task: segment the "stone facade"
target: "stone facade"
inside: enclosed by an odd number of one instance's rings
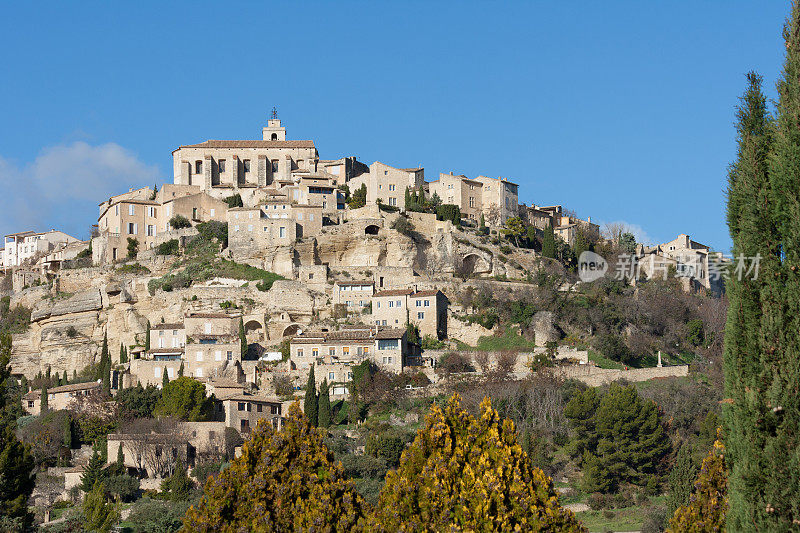
[[[84,396],[99,395],[101,386],[98,382],[83,383],[54,387],[48,390],[48,408],[51,410],[64,410],[69,408],[77,398]],[[38,416],[41,412],[42,389],[27,392],[22,398],[22,407],[28,414]]]
[[[80,240],[56,229],[45,232],[37,232],[29,231],[6,235],[4,239],[4,247],[2,251],[2,269],[7,270],[27,263],[31,265],[44,256],[65,245],[81,242]]]
[[[381,291],[373,295],[371,322],[377,326],[404,327],[409,323],[416,325],[419,329],[422,336],[429,335],[438,339],[447,337],[447,299],[441,291],[435,290],[415,291],[411,289],[396,289]]]
[[[472,180],[463,175],[446,174],[441,173],[438,180],[430,182],[428,186],[430,195],[437,194],[444,204],[453,204],[459,206],[463,218],[479,224],[480,217],[483,213],[486,225],[497,226],[503,225],[508,218],[517,216],[518,206],[518,185],[501,178],[491,178],[484,176],[479,176]]]
[[[406,339],[406,329],[369,327],[354,327],[332,332],[314,331],[304,332],[293,337],[290,343],[290,359],[294,367],[306,374],[313,364],[340,364],[348,366],[356,365],[366,360],[370,360],[380,367],[391,372],[400,373],[406,365],[406,357],[412,355]],[[316,376],[320,382],[324,376]]]
[[[380,162],[375,162],[369,166],[369,172],[356,177],[349,180],[348,184],[351,194],[365,184],[367,191],[367,204],[376,205],[379,201],[384,205],[396,207],[405,211],[405,189],[420,190],[424,187],[424,168],[396,168]]]

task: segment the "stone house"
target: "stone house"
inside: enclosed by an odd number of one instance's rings
[[[482,213],[487,225],[502,225],[508,218],[517,216],[518,208],[518,185],[502,178],[492,178],[484,176],[479,176],[474,179],[470,179],[463,175],[454,175],[452,172],[448,174],[440,174],[439,179],[428,183],[429,195],[437,194],[444,204],[453,204],[459,206],[463,218],[478,224]]]
[[[155,349],[183,349],[186,343],[186,331],[183,323],[162,323],[151,326],[150,331],[150,342],[151,352]]]
[[[332,301],[334,305],[341,305],[346,307],[348,311],[361,312],[361,310],[370,305],[374,291],[374,283],[371,281],[335,281],[333,288],[333,296]]]
[[[290,245],[300,238],[319,234],[322,228],[323,211],[321,206],[291,204],[287,200],[273,199],[257,206],[230,209],[227,215],[229,247],[234,256],[252,256],[269,247]]]
[[[422,336],[428,335],[439,339],[447,337],[447,309],[448,301],[444,294],[437,290],[415,291],[411,289],[392,289],[378,292],[373,296],[371,322],[378,326],[403,327],[409,323],[416,325],[419,329]]]
[[[420,190],[424,185],[424,169],[420,167],[416,168],[396,168],[377,161],[369,165],[369,172],[355,177],[347,181],[351,194],[365,184],[367,191],[367,205],[376,205],[379,199],[383,205],[397,207],[401,210],[405,210],[405,189]]]
[[[313,364],[355,366],[366,360],[370,360],[380,367],[390,372],[401,373],[405,364],[405,357],[410,354],[411,349],[407,342],[405,329],[365,326],[367,327],[352,327],[332,332],[318,331],[307,331],[293,337],[290,342],[290,359],[293,367],[306,374]],[[315,373],[316,381],[321,382],[325,375]]]
[[[75,384],[59,386],[48,389],[48,408],[51,410],[61,410],[68,409],[77,398],[82,396],[99,395],[101,390],[101,384],[97,382],[88,382]],[[41,412],[41,397],[42,391],[41,389],[28,392],[22,396],[22,407],[29,414],[38,416]]]
[[[710,247],[693,240],[686,234],[681,234],[674,239],[666,243],[650,247],[638,245],[637,256],[639,267],[648,277],[655,276],[660,277],[666,275],[666,270],[661,270],[656,266],[663,265],[667,269],[671,264],[675,269],[675,274],[681,281],[685,291],[708,290],[715,292],[721,292],[725,286],[721,275],[724,261],[722,254],[711,251]]]
[[[281,429],[283,420],[282,416],[283,408],[282,403],[278,398],[257,394],[239,393],[217,399],[215,408],[216,418],[226,426],[237,430],[243,435],[249,434],[251,429],[255,428],[259,420],[265,419],[276,429]]]
[[[46,232],[40,232],[28,231],[5,235],[4,240],[4,247],[2,251],[2,269],[6,270],[20,266],[27,262],[32,265],[38,259],[52,252],[62,245],[81,242],[80,240],[61,231],[53,229]]]
[[[181,215],[194,224],[214,220],[222,222],[226,220],[227,204],[200,191],[200,187],[193,187],[165,184],[157,194],[147,187],[116,196],[100,204],[100,213],[97,226],[99,235],[92,240],[93,260],[94,264],[103,264],[125,259],[128,254],[128,238],[137,239],[139,252],[150,249],[163,239],[163,234],[172,231],[169,222],[175,215]]]

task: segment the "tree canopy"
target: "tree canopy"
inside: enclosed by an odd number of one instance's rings
[[[473,417],[460,407],[460,398],[455,394],[443,409],[435,404],[413,443],[403,454],[398,469],[389,472],[376,509],[368,525],[370,530],[387,531],[584,531],[573,513],[561,507],[551,479],[534,467],[518,443],[513,421],[502,420],[486,398],[481,405],[479,417]]]
[[[363,517],[365,503],[349,481],[344,479],[342,469],[325,446],[319,433],[302,413],[298,404],[294,403],[290,408],[283,429],[276,431],[262,419],[242,448],[242,453],[219,476],[210,478],[206,483],[204,496],[196,506],[191,507],[183,524],[187,530],[201,532],[212,531],[227,532],[250,531],[268,532],[285,531],[352,531]]]
[[[187,421],[206,421],[211,420],[213,413],[213,399],[206,397],[205,385],[189,377],[179,377],[171,381],[163,388],[161,397],[158,401],[154,410],[155,416],[174,418]]]

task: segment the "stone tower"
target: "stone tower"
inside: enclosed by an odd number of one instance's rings
[[[281,122],[277,117],[276,109],[273,107],[271,118],[268,121],[268,125],[263,128],[263,140],[269,140],[286,141],[286,129],[281,126]]]

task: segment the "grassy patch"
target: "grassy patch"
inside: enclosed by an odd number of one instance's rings
[[[493,351],[516,350],[528,350],[532,351],[535,347],[535,343],[526,339],[514,330],[506,329],[501,336],[488,336],[480,337],[477,344],[478,351]]]
[[[597,367],[603,369],[624,369],[624,364],[611,360],[595,350],[589,349],[588,354],[589,361],[594,362]]]
[[[120,273],[143,274],[149,274],[151,271],[146,267],[138,263],[132,263],[123,265],[115,270]]]
[[[637,531],[641,530],[643,524],[646,519],[647,507],[641,507],[635,506],[626,508],[607,510],[593,510],[576,513],[576,516],[590,532],[623,531]]]

